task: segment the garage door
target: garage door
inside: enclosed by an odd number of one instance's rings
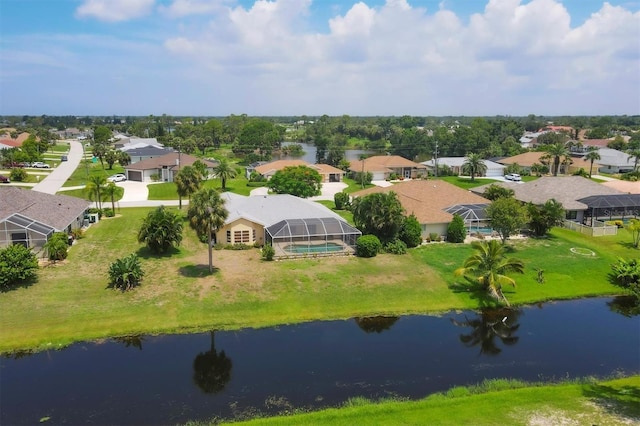
[[[486,176],[489,177],[498,177],[503,175],[504,170],[500,168],[496,169],[488,169],[486,173]]]
[[[373,172],[372,175],[373,175],[372,180],[385,180],[385,173],[383,172]]]
[[[143,181],[142,176],[142,171],[127,170],[127,179],[133,181],[137,181],[141,182]]]

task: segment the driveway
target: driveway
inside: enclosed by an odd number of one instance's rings
[[[308,198],[311,200],[329,200],[333,201],[336,193],[340,192],[347,187],[347,184],[340,182],[332,182],[328,183],[323,183],[321,187],[321,195]],[[260,187],[253,189],[250,193],[251,196],[261,196],[268,195],[268,187]]]
[[[122,198],[119,202],[147,201],[148,197],[148,192],[147,183],[127,180],[128,181],[117,182],[116,186],[124,188],[124,193]]]

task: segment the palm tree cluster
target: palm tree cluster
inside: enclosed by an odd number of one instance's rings
[[[145,243],[153,253],[165,253],[172,247],[178,247],[182,240],[183,221],[181,216],[168,210],[164,206],[160,206],[147,214],[138,233],[138,242]]]
[[[140,283],[144,275],[139,259],[135,253],[133,253],[125,257],[118,259],[110,265],[108,273],[110,281],[109,282],[109,286],[124,291],[131,290]]]

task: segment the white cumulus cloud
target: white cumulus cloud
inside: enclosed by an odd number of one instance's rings
[[[118,22],[125,21],[145,16],[152,12],[156,0],[86,0],[76,9],[76,16],[80,18],[94,18],[98,20],[109,22]]]

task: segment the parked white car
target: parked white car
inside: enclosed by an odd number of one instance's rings
[[[520,175],[516,173],[513,173],[505,175],[505,179],[511,181],[520,181],[522,180]]]
[[[43,162],[33,162],[31,165],[31,167],[36,168],[49,168],[51,167],[47,164]]]
[[[110,176],[106,179],[108,183],[109,182],[117,182],[126,181],[127,179],[125,175],[123,174],[115,174],[111,176]]]

